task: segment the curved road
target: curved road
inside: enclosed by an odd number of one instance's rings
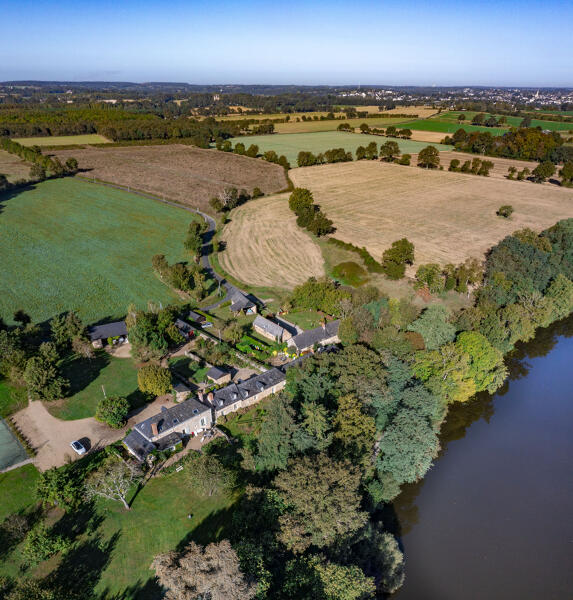
[[[209,276],[216,280],[225,290],[226,294],[222,299],[211,305],[203,309],[206,310],[211,310],[223,303],[230,300],[233,295],[238,291],[237,287],[230,283],[223,277],[215,272],[210,262],[209,256],[212,240],[215,234],[216,228],[216,222],[212,217],[199,210],[179,204],[151,194],[134,190],[129,187],[116,184],[94,181],[88,178],[78,175],[77,177],[90,183],[129,192],[153,200],[200,215],[204,219],[208,226],[207,231],[204,236],[200,261],[201,264]]]

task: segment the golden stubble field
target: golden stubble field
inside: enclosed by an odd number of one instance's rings
[[[296,186],[311,189],[317,202],[337,228],[334,237],[367,248],[376,259],[380,260],[383,252],[395,240],[405,237],[415,244],[415,264],[434,262],[442,264],[463,262],[468,257],[483,257],[485,252],[498,241],[515,230],[525,227],[541,230],[564,218],[573,217],[573,190],[547,184],[543,185],[440,171],[431,171],[415,167],[405,167],[373,161],[354,162],[293,169],[288,173]],[[511,204],[516,211],[508,221],[494,214],[501,204]]]
[[[290,289],[303,282],[311,276],[319,277],[324,275],[324,262],[320,248],[309,235],[297,226],[295,217],[288,207],[288,194],[281,194],[248,202],[232,213],[230,222],[225,226],[221,238],[225,243],[225,250],[218,255],[221,266],[229,273],[241,281],[254,286]]]
[[[17,156],[9,153],[3,150],[0,150],[0,173],[6,176],[11,183],[19,179],[28,179],[31,165],[22,160]]]

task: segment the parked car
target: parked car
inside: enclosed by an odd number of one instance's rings
[[[81,442],[76,440],[76,441],[71,442],[70,445],[75,452],[80,456],[86,453],[88,451],[85,447]]]

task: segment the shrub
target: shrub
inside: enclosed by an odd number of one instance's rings
[[[264,196],[264,194],[262,191],[259,187],[254,187],[252,193],[252,198],[255,199]]]
[[[450,164],[448,170],[451,171],[455,172],[459,171],[460,161],[459,159],[452,159],[450,162]]]
[[[65,552],[71,545],[71,541],[62,537],[63,536],[56,535],[41,523],[31,530],[26,538],[23,549],[23,554],[29,563],[34,565],[49,558],[58,552]]]
[[[495,214],[504,218],[509,218],[512,214],[514,212],[514,208],[510,205],[502,205]]]
[[[129,410],[129,403],[126,398],[118,396],[109,396],[100,400],[97,407],[95,418],[99,421],[105,423],[115,429],[121,429],[125,424]]]
[[[352,261],[348,261],[339,264],[334,267],[332,272],[334,277],[343,283],[355,287],[362,285],[368,280],[368,276],[366,270],[356,263]]]
[[[403,154],[400,158],[396,160],[396,163],[400,165],[409,166],[411,163],[411,155],[409,154]]]
[[[138,374],[138,387],[142,392],[151,394],[155,396],[166,394],[171,388],[171,375],[169,370],[156,365],[147,365],[139,369]]]

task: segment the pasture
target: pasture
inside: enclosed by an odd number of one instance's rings
[[[560,122],[556,121],[550,121],[539,119],[532,119],[531,123],[531,127],[540,127],[545,130],[558,131],[565,130],[563,131],[573,130],[573,123]],[[474,116],[479,113],[473,111],[449,111],[435,117],[436,120],[452,122],[457,123],[458,116],[463,113],[466,117],[466,122],[470,123]],[[507,123],[504,127],[507,129],[511,127],[519,127],[524,117],[509,116],[505,116]],[[498,114],[485,113],[485,117],[486,119],[493,115],[497,120],[503,116]]]
[[[301,151],[310,151],[317,154],[333,148],[342,148],[354,154],[358,146],[364,146],[373,141],[379,146],[389,140],[397,142],[402,153],[416,153],[429,144],[408,140],[402,140],[381,136],[333,131],[326,132],[291,134],[281,134],[254,136],[243,136],[230,139],[233,145],[240,141],[248,147],[251,143],[259,146],[259,154],[269,150],[274,150],[277,154],[286,156],[292,166],[296,166],[297,155]],[[451,150],[452,146],[432,144],[440,150]]]
[[[177,296],[154,275],[150,264],[153,254],[163,253],[172,262],[184,258],[183,241],[189,222],[196,218],[191,213],[125,192],[67,178],[44,182],[24,191],[7,192],[0,196],[0,260],[3,266],[0,316],[10,322],[15,309],[24,309],[37,323],[64,311],[75,309],[86,323],[124,316],[129,302],[144,308],[148,301],[168,303],[177,301]]]
[[[406,236],[415,246],[415,264],[434,262],[441,264],[462,262],[469,257],[482,257],[487,250],[498,241],[515,230],[526,226],[539,231],[573,214],[573,192],[565,188],[441,171],[435,171],[370,161],[358,161],[290,170],[290,176],[296,186],[307,188],[313,191],[315,200],[337,228],[335,237],[367,248],[376,259],[380,260],[383,252],[396,240]],[[512,204],[515,211],[510,219],[499,218],[495,213],[501,204]]]
[[[452,134],[456,131],[461,128],[468,132],[488,132],[494,135],[501,135],[509,130],[508,128],[498,127],[475,126],[470,124],[459,124],[456,119],[448,120],[443,120],[438,117],[428,119],[416,120],[403,123],[403,127],[406,127],[415,130],[434,132],[439,132],[445,134]]]
[[[98,134],[86,134],[84,135],[54,136],[31,137],[25,138],[13,138],[13,140],[25,146],[56,146],[79,145],[99,144],[110,143],[110,140]]]
[[[30,170],[30,165],[24,161],[23,161],[17,156],[9,153],[3,150],[0,150],[0,173],[7,177],[8,181],[13,182],[19,179],[28,179]]]
[[[288,195],[285,194],[251,201],[233,211],[230,222],[225,226],[221,238],[225,243],[225,248],[218,256],[221,266],[234,277],[242,282],[254,286],[289,289],[305,281],[311,276],[324,276],[324,263],[320,249],[310,235],[296,225],[296,218],[288,206]]]
[[[209,200],[227,187],[245,188],[249,193],[257,186],[266,194],[286,188],[286,181],[282,167],[264,161],[214,150],[207,150],[185,145],[173,145],[116,147],[110,148],[91,148],[76,150],[51,152],[63,161],[72,156],[77,159],[86,177],[111,182],[175,200],[183,204],[210,212]]]

